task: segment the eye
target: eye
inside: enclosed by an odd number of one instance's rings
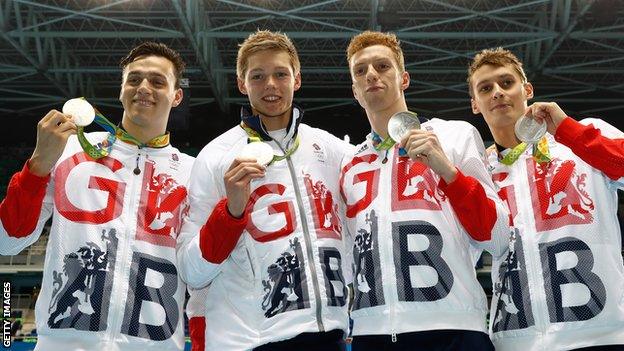
[[[390,65],[386,63],[381,63],[377,65],[377,67],[378,71],[382,71],[386,70],[390,68]]]
[[[264,78],[262,74],[252,74],[250,77],[251,80],[260,80]]]
[[[486,85],[482,86],[478,89],[479,91],[480,92],[485,93],[490,91],[491,90],[491,86],[489,85]]]
[[[140,77],[135,76],[131,76],[127,78],[127,83],[132,84],[130,85],[135,85],[139,84],[141,80]]]
[[[514,81],[511,79],[506,79],[502,82],[502,86],[505,87],[509,87],[513,85]]]
[[[160,78],[156,78],[158,79],[153,79],[151,80],[151,84],[156,87],[162,87],[166,85],[166,81]]]
[[[354,69],[354,73],[356,76],[360,76],[364,74],[365,73],[365,69],[362,67],[357,67]]]

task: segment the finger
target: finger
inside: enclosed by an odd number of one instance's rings
[[[57,111],[59,110],[52,109],[40,120],[40,124],[43,124],[47,122],[55,115],[61,112]]]
[[[237,158],[239,157],[235,158],[226,172],[233,170],[238,167],[250,165],[256,165],[263,169],[264,169],[264,166],[260,165],[255,158]]]
[[[251,166],[247,166],[237,170],[238,171],[232,174],[228,177],[229,182],[234,183],[238,182],[239,181],[247,175],[250,174],[256,174],[262,176],[264,176],[264,171],[260,170],[259,170],[255,167]]]
[[[62,123],[58,126],[57,131],[61,133],[72,132],[69,134],[73,134],[77,133],[77,128],[78,128],[73,121],[68,121]]]
[[[257,170],[258,171],[264,172],[265,171],[265,167],[259,164],[253,159],[250,160],[252,161],[246,161],[240,162],[233,168],[229,170],[224,174],[230,176],[231,176],[237,173],[242,169],[247,168],[252,168]]]
[[[43,125],[44,128],[48,128],[52,127],[52,128],[60,126],[63,123],[72,119],[69,115],[65,115],[57,111],[55,111],[55,112]]]

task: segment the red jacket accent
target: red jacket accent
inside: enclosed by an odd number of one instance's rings
[[[232,216],[227,209],[227,198],[224,198],[216,205],[206,223],[201,229],[199,243],[203,258],[212,263],[219,264],[228,257],[235,247],[240,237],[248,222],[248,214],[246,210],[240,219]]]
[[[21,171],[14,174],[9,183],[6,196],[0,204],[0,219],[9,236],[19,238],[27,236],[35,230],[42,206],[45,195],[47,185],[50,179],[50,175],[43,177],[36,176],[29,171],[29,162],[26,162]]]
[[[193,317],[189,319],[189,334],[191,341],[191,347],[192,347],[191,351],[205,351],[205,316],[199,316],[197,317]]]
[[[475,178],[464,175],[458,168],[457,178],[448,185],[441,177],[438,187],[448,196],[450,203],[460,222],[468,233],[474,240],[481,241],[486,241],[491,239],[492,230],[497,219],[496,206],[493,200],[488,198],[483,187]]]
[[[592,124],[584,125],[567,116],[558,127],[555,134],[555,140],[568,147],[584,161],[593,167],[601,171],[612,180],[624,177],[624,139],[611,139],[604,136]]]

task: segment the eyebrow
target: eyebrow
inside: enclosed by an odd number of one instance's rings
[[[153,71],[144,72],[146,71],[141,71],[133,70],[135,71],[130,71],[128,72],[128,76],[137,75],[142,75],[146,74],[149,76],[156,76],[166,78],[166,75],[159,72]]]
[[[511,77],[511,78],[515,78],[513,74],[507,73],[504,73],[493,78],[495,79],[487,79],[480,81],[476,83],[476,86],[479,86],[486,83],[489,83],[490,81],[499,79]]]

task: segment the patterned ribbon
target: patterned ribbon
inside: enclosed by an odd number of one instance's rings
[[[396,143],[392,138],[388,136],[388,137],[382,140],[381,136],[376,133],[377,132],[372,131],[372,143],[375,150],[380,151],[386,151],[393,147]],[[403,157],[407,156],[407,153],[404,148],[399,148],[399,157]]]
[[[77,137],[82,148],[92,159],[100,159],[110,154],[112,146],[116,139],[138,146],[140,148],[146,147],[159,148],[169,145],[170,136],[168,132],[152,139],[146,143],[141,142],[121,128],[115,125],[111,122],[98,110],[94,108],[95,112],[95,117],[94,122],[109,133],[106,139],[94,146],[86,138],[84,134],[84,127],[78,127],[77,132]]]
[[[542,137],[537,144],[531,144],[532,148],[532,153],[534,160],[538,163],[542,163],[551,161],[548,145],[547,137]],[[499,161],[504,164],[509,166],[519,159],[519,158],[524,152],[527,148],[529,144],[522,142],[516,146]]]
[[[291,148],[287,149],[283,155],[273,155],[272,159],[267,166],[272,164],[272,163],[280,161],[285,159],[292,155],[298,148],[300,143],[299,135],[297,135],[293,144]],[[248,136],[248,143],[257,142],[263,142],[262,137],[256,131],[249,127],[243,122],[239,125],[244,129]]]

